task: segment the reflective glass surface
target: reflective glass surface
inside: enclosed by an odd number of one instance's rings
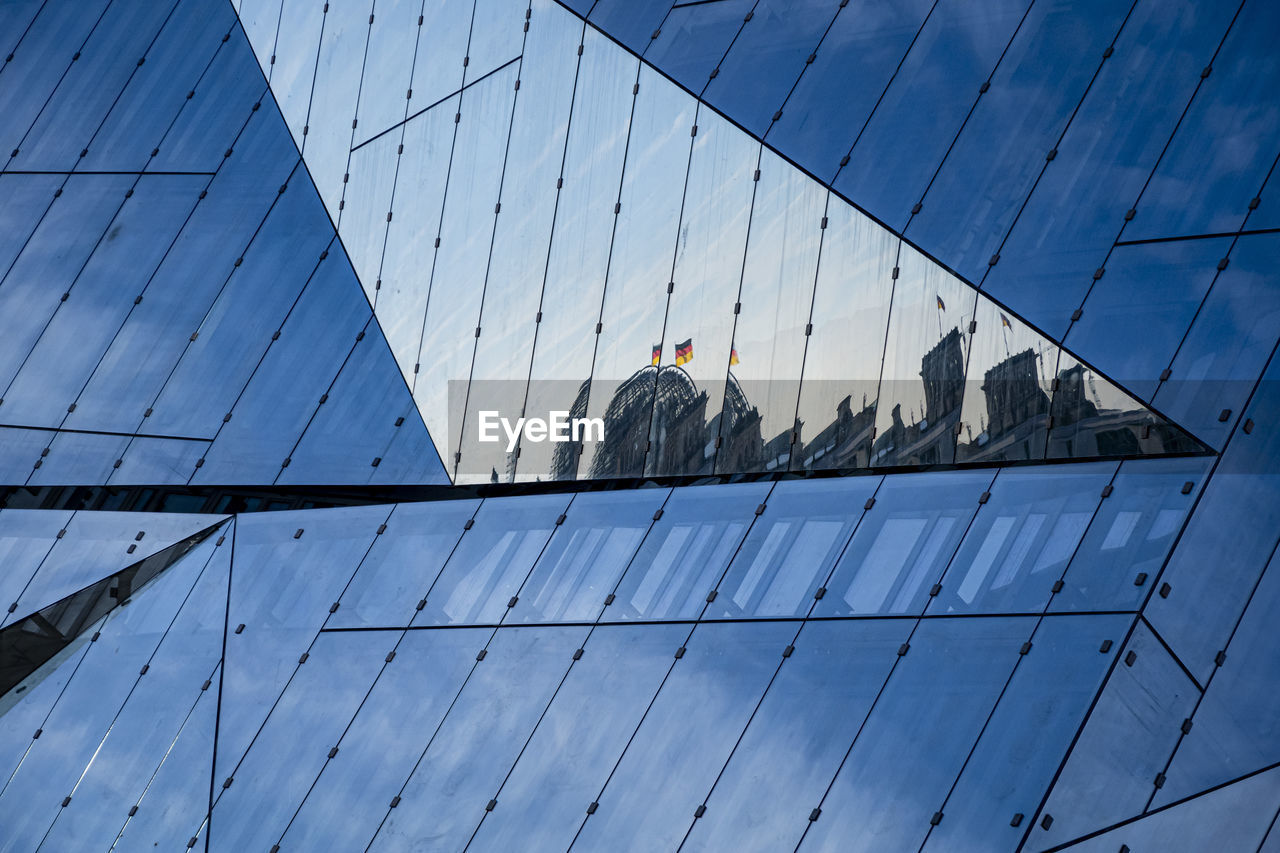
[[[944,819],[930,831],[922,850],[947,851],[1015,850],[1025,830],[1011,826],[1014,815],[1034,813],[1044,788],[1048,784],[1116,654],[1100,654],[1099,647],[1106,639],[1116,643],[1127,629],[1131,618],[1122,615],[1051,618],[1041,622],[1030,639],[1031,649],[1018,666],[940,810]]]
[[[1200,681],[1204,681],[1212,670],[1216,653],[1225,647],[1230,633],[1275,545],[1280,518],[1280,439],[1274,431],[1253,429],[1249,432],[1238,431],[1220,460],[1161,579],[1169,585],[1169,595],[1152,597],[1146,616]],[[1265,375],[1252,404],[1242,415],[1260,425],[1280,416],[1280,364]]]
[[[599,0],[593,3],[588,0],[579,0],[568,4],[581,14],[590,13],[588,20],[637,53],[643,53],[647,48],[652,36],[665,19],[672,5],[671,0]]]
[[[1000,251],[1001,260],[985,278],[983,287],[1054,337],[1065,333],[1073,311],[1080,305],[1096,270],[1104,264],[1110,245],[1124,227],[1124,212],[1135,204],[1197,83],[1199,72],[1210,59],[1231,18],[1234,9],[1186,3],[1175,16],[1165,6],[1136,6],[1115,42],[1115,55],[1106,61],[1057,148],[1058,154],[1049,164]]]
[[[56,533],[64,528],[73,515],[70,511],[54,511],[50,512],[31,510],[8,509],[0,511],[0,563],[6,567],[0,575],[0,604],[7,608],[8,604],[16,601],[57,542]],[[11,616],[0,617],[0,624],[11,622]],[[34,603],[30,610],[39,609],[42,605]]]
[[[673,652],[688,634],[686,625],[649,626],[600,626],[583,644],[583,658],[570,664],[564,681],[497,794],[501,807],[484,814],[473,840],[472,849],[568,849],[582,821],[586,803],[593,801],[671,666]]]
[[[1193,708],[1199,692],[1144,624],[1139,623],[1121,653],[1122,660],[1112,673],[1059,774],[1041,814],[1052,816],[1047,828],[1038,815],[1029,837],[1029,845],[1043,849],[1142,812],[1154,789],[1152,780],[1162,771],[1178,737],[1180,725]],[[1136,656],[1128,663],[1130,651]]]
[[[639,849],[674,849],[679,846],[697,805],[712,785],[776,668],[783,647],[794,637],[797,625],[791,621],[762,624],[727,623],[699,626],[687,642],[688,652],[677,661],[616,766],[596,798],[600,808],[586,818],[575,845],[587,850],[609,847],[609,839],[624,838]]]
[[[1100,503],[1062,578],[1064,585],[1051,601],[1051,611],[1136,609],[1142,603],[1179,534],[1211,463],[1205,459],[1171,459],[1123,462],[1111,484],[1113,492]]]
[[[716,435],[732,435],[738,421],[750,415],[745,397],[726,384],[726,371],[729,366],[735,304],[738,300],[754,185],[753,173],[758,163],[759,145],[715,114],[703,109],[698,113],[675,260],[673,294],[669,297],[662,355],[649,439],[653,442],[646,464],[646,474],[690,474],[710,472],[714,459]],[[733,416],[733,423],[723,423],[722,408]],[[712,4],[699,9],[729,4]]]
[[[728,376],[715,467],[718,472],[787,470],[795,449],[796,409],[809,319],[822,234],[821,221],[827,193],[821,186],[762,148],[752,208],[752,217],[728,364]]]
[[[1269,277],[1280,254],[1280,234],[1243,237],[1233,247],[1228,268],[1218,276],[1170,367],[1173,381],[1165,383],[1152,400],[1155,405],[1209,444],[1220,447],[1232,419],[1219,421],[1221,411],[1241,409],[1266,361],[1267,345],[1274,343],[1280,331],[1280,296]]]
[[[1150,400],[1159,386],[1159,374],[1170,365],[1205,296],[1215,279],[1217,262],[1230,250],[1230,238],[1142,244],[1117,248],[1108,261],[1105,277],[1093,285],[1079,321],[1072,324],[1064,343],[1078,353],[1087,353],[1091,362],[1140,399]],[[1143,346],[1131,346],[1136,335],[1141,335]]]
[[[797,414],[802,444],[792,450],[791,470],[807,470],[869,466],[875,423],[875,410],[893,285],[892,270],[897,259],[898,239],[860,212],[829,195],[825,216],[828,223],[824,232],[809,325]]]
[[[926,19],[936,4],[931,0],[866,0],[835,16],[811,65],[805,70],[788,99],[781,119],[770,126],[767,141],[824,181],[834,175],[840,159],[856,139]],[[850,80],[859,81],[857,86],[847,85]]]
[[[411,624],[417,626],[447,624],[476,624],[495,623],[504,618],[511,595],[516,595],[551,539],[563,535],[556,518],[572,511],[569,495],[531,495],[519,498],[497,498],[486,500],[476,514],[473,528],[465,534],[437,578],[430,582],[420,595],[426,602],[423,609],[413,614]]]
[[[973,289],[903,243],[895,267],[899,271],[894,286],[876,413],[876,425],[870,464],[875,465],[933,464],[953,462],[965,382],[965,366],[971,342],[969,327],[977,297]]]
[[[343,734],[338,754],[327,762],[278,842],[283,849],[364,849],[387,814],[387,806],[410,774],[426,739],[436,730],[474,664],[474,653],[483,646],[490,632],[479,628],[441,631],[410,631],[400,639],[393,663],[383,669],[367,697]],[[394,632],[379,632],[387,648],[397,640]],[[340,641],[349,635],[329,635]]]
[[[1280,561],[1273,556],[1228,644],[1224,663],[1214,671],[1193,718],[1193,727],[1181,741],[1167,773],[1169,782],[1156,795],[1155,804],[1163,805],[1280,761],[1280,738],[1276,736],[1278,717],[1274,704],[1270,701],[1271,687],[1280,671],[1280,647],[1270,624],[1280,600]]]
[[[880,485],[878,476],[808,482],[780,482],[771,493],[765,512],[754,525],[717,588],[717,596],[706,614],[706,618],[760,616],[806,616],[813,604],[814,590],[823,585],[864,514],[863,506]]]
[[[900,475],[888,477],[877,492],[875,505],[866,513],[827,584],[828,591],[814,609],[814,616],[856,615],[922,612],[932,585],[940,579],[979,507],[979,496],[991,486],[992,473],[977,471]]]
[[[371,851],[401,850],[410,844],[422,850],[452,851],[462,849],[485,814],[486,806],[511,768],[565,672],[585,630],[579,627],[509,628],[498,631],[444,719],[424,745],[420,762],[400,791],[401,805],[390,812],[370,847]]]
[[[745,15],[755,7],[755,0],[720,0],[715,3],[674,5],[663,24],[659,37],[653,41],[645,52],[644,58],[696,94],[709,82],[711,71],[718,66],[730,45],[742,27]]]
[[[785,661],[706,801],[707,812],[693,823],[682,849],[691,851],[792,849],[803,833],[805,816],[836,772],[841,757],[863,722],[895,659],[895,652],[912,627],[907,620],[879,620],[862,622],[816,622],[805,625],[794,642],[795,653]]]
[[[990,487],[990,499],[979,509],[941,583],[942,589],[927,611],[931,612],[1002,612],[1041,611],[1048,602],[1054,582],[1060,579],[1102,500],[1101,491],[1116,473],[1116,463],[1094,463],[1046,469],[1032,467],[1001,469]]]
[[[1054,148],[1102,60],[1102,53],[1126,23],[1128,7],[1103,0],[1092,0],[1067,7],[1034,3],[989,77],[989,89],[981,94],[962,131],[923,193],[922,212],[911,219],[906,234],[972,281],[979,281],[1043,168],[1046,154]]]
[[[1028,618],[980,619],[924,620],[911,636],[911,647],[892,673],[852,745],[830,787],[817,804],[823,809],[819,820],[810,823],[798,850],[884,850],[917,849],[930,827],[930,815],[937,811],[1012,671],[1020,644],[1029,637],[1035,624]]]
[[[755,517],[753,513],[769,494],[769,483],[753,483],[705,487],[687,487],[674,490],[664,507],[664,514],[653,526],[618,585],[615,602],[606,609],[601,620],[610,621],[695,618],[704,609],[707,594],[714,589],[746,535]]]
[[[510,623],[592,621],[600,615],[607,595],[612,592],[622,574],[628,567],[650,528],[655,512],[667,499],[670,493],[667,489],[644,489],[582,494],[576,497],[566,514],[567,519],[558,529],[520,590],[519,598],[506,621]]]
[[[751,16],[721,62],[719,74],[708,85],[702,96],[754,134],[761,137],[770,127],[775,112],[782,108],[788,94],[806,66],[806,58],[818,49],[820,39],[836,18],[840,7],[839,0],[762,0],[752,7]]]

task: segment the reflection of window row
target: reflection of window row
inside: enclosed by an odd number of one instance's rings
[[[1166,554],[1192,501],[1190,488],[1206,467],[1200,459],[1174,459],[1010,469],[996,474],[978,471],[794,481],[766,484],[579,494],[560,525],[552,523],[560,502],[549,502],[541,512],[516,514],[510,499],[490,499],[455,555],[439,572],[414,625],[695,619],[709,603],[704,618],[771,618],[826,617],[1134,609],[1140,602],[1146,575]],[[359,591],[371,586],[353,581],[357,595],[343,611],[349,618],[360,610]],[[367,626],[386,626],[388,621],[370,614]]]

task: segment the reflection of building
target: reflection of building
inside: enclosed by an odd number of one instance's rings
[[[901,402],[895,402],[890,412],[890,424],[874,441],[873,465],[950,463],[953,458],[955,427],[959,420],[964,386],[965,363],[963,341],[958,329],[952,328],[922,359],[920,375],[924,385],[925,409],[923,417],[908,424],[902,419]],[[899,388],[888,388],[882,381],[880,393],[882,399],[901,399]]]
[[[963,395],[965,368],[965,358],[961,335],[958,329],[952,328],[933,349],[926,353],[922,359],[920,374],[924,384],[926,406],[925,418],[928,423],[940,421],[960,408]]]
[[[987,420],[985,432],[993,440],[1013,430],[1020,424],[1047,413],[1049,405],[1048,397],[1041,388],[1038,369],[1040,356],[1033,350],[1027,349],[1005,359],[986,371],[982,387],[986,401]]]

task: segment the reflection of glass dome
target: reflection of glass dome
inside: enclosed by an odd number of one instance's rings
[[[688,374],[681,368],[672,366],[660,367],[649,365],[640,369],[617,387],[604,414],[605,437],[592,461],[589,477],[624,476],[638,476],[643,472],[651,415],[655,421],[655,434],[685,424],[689,415],[705,404],[705,395],[699,392]],[[702,425],[698,416],[698,427]]]

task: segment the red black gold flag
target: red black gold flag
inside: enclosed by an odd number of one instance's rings
[[[692,339],[688,339],[676,345],[675,356],[675,365],[682,366],[692,360],[693,354]]]
[[[1005,314],[1001,313],[999,314],[1001,321],[1002,325],[1006,328],[1012,328],[1009,320]]]
[[[652,346],[651,365],[655,366],[659,365],[661,357],[662,348],[661,344]]]
[[[731,366],[739,364],[739,357],[736,348],[731,348],[731,353],[729,362]]]
[[[940,310],[946,310],[945,304],[941,298],[940,295],[936,295],[937,308]]]

